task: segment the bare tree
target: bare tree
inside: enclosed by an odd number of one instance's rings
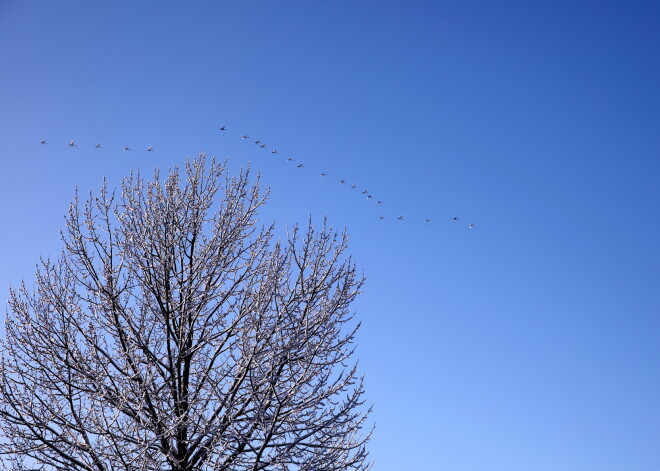
[[[11,290],[0,372],[0,452],[6,465],[19,469],[114,471],[118,470],[368,470],[365,446],[370,433],[362,429],[369,410],[363,406],[363,384],[351,359],[356,329],[349,308],[364,282],[345,253],[346,237],[326,228],[291,232],[283,242],[274,240],[273,227],[258,228],[257,213],[266,200],[257,183],[250,184],[246,171],[231,179],[222,164],[206,164],[203,156],[187,163],[185,179],[174,168],[165,180],[144,181],[138,174],[124,180],[120,197],[109,191],[105,182],[99,194],[80,204],[76,195],[67,216],[62,255],[56,263],[42,259],[37,271],[35,289]]]

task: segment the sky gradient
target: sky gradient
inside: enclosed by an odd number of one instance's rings
[[[351,235],[350,253],[369,279],[355,308],[361,322],[357,349],[376,428],[370,448],[377,470],[433,469],[457,471],[655,471],[660,469],[660,289],[659,209],[660,139],[660,6],[657,2],[521,1],[363,1],[138,2],[32,1],[0,0],[0,197],[1,232],[0,300],[5,306],[10,284],[31,283],[39,256],[56,258],[61,248],[58,232],[76,186],[82,194],[99,188],[104,175],[115,188],[133,168],[149,176],[157,166],[164,171],[201,152],[225,159],[234,172],[249,164],[272,194],[262,220],[275,222],[282,233],[295,222],[328,220]],[[359,193],[366,189],[384,204],[379,207]],[[262,150],[252,143],[259,138],[269,146]]]

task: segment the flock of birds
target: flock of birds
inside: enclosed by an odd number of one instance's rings
[[[383,201],[375,198],[368,190],[364,189],[360,194],[364,196],[367,200],[374,201],[376,205],[384,205]],[[256,140],[252,143],[262,149],[267,149],[268,147],[266,143],[260,140]],[[244,134],[241,136],[241,140],[250,142],[250,136]],[[76,141],[72,140],[67,144],[71,147],[77,147]],[[228,130],[227,125],[219,126],[219,130],[223,132]],[[349,185],[345,179],[342,179],[337,182],[341,185]],[[275,155],[280,153],[277,148],[273,148],[270,153]],[[354,184],[350,184],[350,188],[354,190],[359,190],[358,185]],[[320,172],[320,178],[327,178],[328,174],[324,172]],[[303,163],[296,163],[296,168],[302,169],[304,167]],[[404,216],[400,215],[394,219],[400,221],[404,221]],[[451,217],[451,222],[459,222],[459,217]],[[98,149],[102,148],[101,143],[95,143],[94,148]],[[132,150],[129,146],[124,146],[122,151],[130,151]],[[430,218],[424,218],[422,222],[429,223],[432,221]],[[146,149],[147,152],[152,152],[154,147],[148,146]],[[286,161],[295,163],[294,159],[290,157],[287,157]],[[44,145],[47,144],[47,140],[44,138],[39,142]],[[386,217],[381,213],[378,218],[383,221]],[[477,226],[474,224],[470,224],[466,227],[473,229]]]
[[[71,147],[77,147],[77,145],[74,140],[71,140],[68,145]],[[99,143],[94,144],[94,148],[100,149],[103,146]],[[154,150],[152,146],[148,146],[145,150],[150,152]],[[47,142],[46,138],[42,138],[40,142],[42,144],[47,144]],[[133,150],[127,146],[126,145],[123,149],[124,151],[128,151]]]

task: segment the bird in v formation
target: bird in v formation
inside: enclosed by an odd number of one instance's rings
[[[369,194],[369,191],[365,189],[360,193],[366,196],[367,200],[373,200],[375,199],[373,195]],[[255,140],[254,144],[261,148],[267,148],[266,144],[259,140]],[[427,223],[432,222],[432,218],[424,218],[422,222]],[[351,189],[356,189],[359,187],[353,182],[350,186]],[[325,172],[321,172],[319,177],[326,177],[329,175]],[[348,182],[344,179],[339,180],[339,184],[343,185]],[[396,218],[399,222],[404,220],[403,214]],[[376,200],[376,205],[382,205],[384,201],[380,200]],[[276,148],[271,151],[271,154],[278,154],[279,152]],[[287,157],[285,161],[291,162],[295,160],[291,157]],[[471,224],[467,228],[474,229],[477,225]],[[455,222],[459,220],[458,216],[450,219]],[[248,138],[247,133],[240,138],[244,140]],[[378,219],[385,220],[385,215],[380,215]],[[298,168],[304,168],[303,164],[301,163],[296,166]],[[222,125],[221,130],[226,130],[226,127]]]
[[[76,140],[71,140],[68,144],[69,147],[78,147],[78,144],[74,141]],[[101,143],[96,143],[93,147],[97,149],[101,149],[102,147]],[[155,149],[151,145],[146,148],[146,151],[151,152]],[[124,146],[121,150],[128,151],[133,150],[128,146]],[[47,142],[46,138],[44,138],[40,140],[41,145],[42,144],[47,144]]]
[[[266,144],[259,140],[255,140],[254,144],[261,148],[267,148]],[[374,199],[373,195],[369,194],[368,190],[364,189],[361,193],[367,195],[367,199],[370,200]],[[69,147],[77,147],[77,145],[73,139],[69,143]],[[219,131],[225,131],[228,129],[226,125],[219,126]],[[241,136],[241,140],[249,139],[249,135],[245,134]],[[278,154],[280,153],[275,147],[271,152],[271,154]],[[147,146],[146,151],[150,152],[154,151],[152,146]],[[467,228],[472,229],[476,228],[476,224],[469,224]],[[46,138],[42,138],[39,144],[46,144],[47,142]],[[402,215],[396,218],[399,222],[404,220],[404,216]],[[124,145],[123,150],[126,151],[131,151],[130,147]],[[459,221],[459,217],[452,217],[451,221],[455,222]],[[426,223],[428,223],[432,221],[429,217],[422,220]],[[303,162],[296,165],[297,168],[304,168]],[[325,177],[329,175],[324,172],[320,173],[320,177]],[[343,184],[347,183],[345,179],[339,180],[339,184]],[[382,205],[383,201],[377,199],[376,204],[378,205]],[[102,147],[100,143],[97,143],[94,147],[98,149]],[[357,185],[355,183],[351,184],[351,189],[356,189]],[[380,215],[378,219],[385,220],[385,215]],[[287,157],[286,161],[293,161],[294,159],[290,157]]]

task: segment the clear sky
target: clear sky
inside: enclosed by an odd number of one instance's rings
[[[655,471],[660,469],[660,248],[660,152],[660,3],[639,1],[197,1],[193,2],[0,0],[0,248],[0,302],[5,305],[9,284],[31,283],[38,256],[58,257],[58,232],[76,184],[82,192],[98,188],[104,175],[114,187],[132,169],[169,168],[202,151],[228,160],[234,171],[250,162],[273,192],[265,217],[282,229],[310,217],[350,231],[352,256],[368,277],[365,293],[355,305],[361,327],[358,352],[376,427],[370,450],[378,470],[435,469],[457,471]],[[239,137],[244,133],[269,145],[265,151]],[[379,206],[358,193],[365,189],[385,203]]]

